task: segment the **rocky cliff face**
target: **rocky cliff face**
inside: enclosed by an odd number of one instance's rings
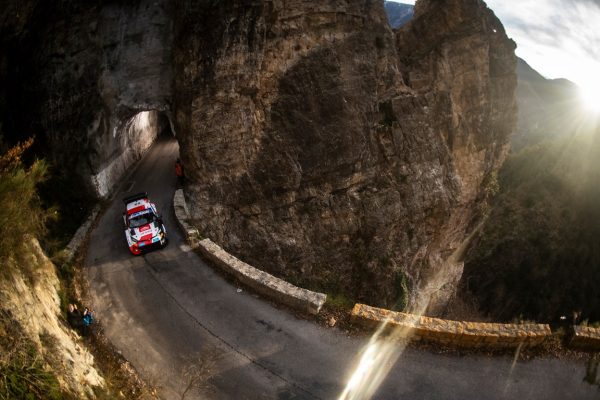
[[[450,207],[443,210],[447,217],[436,220],[439,224],[434,234],[425,236],[422,258],[413,258],[414,276],[418,276],[420,298],[417,302],[422,308],[431,296],[430,312],[439,310],[454,289],[462,272],[464,253],[470,237],[470,231],[475,230],[486,205],[486,196],[494,185],[495,173],[505,159],[509,138],[516,124],[516,104],[514,95],[517,81],[515,70],[514,42],[508,40],[498,19],[478,0],[422,2],[416,3],[414,19],[396,34],[401,72],[417,97],[432,99],[429,106],[440,111],[431,119],[437,122],[438,143],[447,161],[445,168],[451,173],[454,184],[447,186],[446,192],[452,194]]]
[[[406,302],[406,288],[411,289],[410,303],[414,309],[425,309],[433,297],[429,312],[439,312],[462,272],[462,251],[472,229],[477,225],[485,184],[502,162],[515,121],[514,91],[516,86],[514,43],[508,40],[500,23],[480,0],[419,0],[413,20],[394,35],[387,25],[383,4],[365,0],[309,3],[301,1],[230,1],[208,6],[179,0],[175,20],[175,82],[174,111],[183,157],[191,181],[186,193],[204,234],[244,260],[299,283],[349,295],[357,300],[388,306]]]
[[[0,16],[2,34],[0,58],[0,115],[6,136],[22,135],[26,137],[34,135],[50,149],[47,156],[56,165],[68,170],[75,170],[92,184],[97,194],[104,196],[131,163],[138,159],[165,123],[159,124],[157,111],[168,111],[171,92],[171,17],[168,0],[154,1],[144,0],[122,3],[96,1],[88,4],[63,0],[53,2],[29,1],[8,1]],[[153,111],[150,114],[135,115],[144,111]]]
[[[0,338],[8,337],[13,346],[20,347],[22,342],[31,341],[41,356],[40,362],[58,378],[61,389],[75,398],[96,398],[95,390],[105,386],[105,381],[99,374],[92,355],[82,344],[78,336],[58,318],[61,313],[59,295],[60,284],[55,271],[55,267],[42,251],[37,241],[28,239],[24,249],[25,254],[15,267],[15,259],[4,260],[7,264],[3,270],[0,279]],[[19,348],[3,348],[0,358],[3,363],[11,359],[11,353]],[[10,317],[11,326],[5,325],[7,312]]]
[[[1,12],[0,88],[3,100],[0,104],[4,132],[45,137],[53,163],[87,177],[99,195],[105,195],[131,163],[140,156],[158,133],[158,114],[137,112],[153,110],[172,115],[190,182],[186,193],[203,233],[242,259],[303,285],[339,293],[376,305],[410,304],[423,309],[433,295],[433,313],[443,304],[462,271],[462,248],[478,220],[486,185],[502,160],[515,118],[514,44],[508,40],[500,23],[480,0],[418,0],[413,20],[394,34],[388,26],[382,1],[231,0],[227,1],[147,0],[119,3],[97,1],[88,6],[65,0],[55,2],[9,1]]]

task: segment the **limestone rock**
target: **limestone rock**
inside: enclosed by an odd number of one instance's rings
[[[314,2],[276,1],[239,1],[193,4],[177,1],[175,21],[174,114],[183,157],[191,182],[186,191],[202,232],[241,259],[297,283],[344,293],[368,303],[391,306],[402,296],[401,282],[407,274],[412,295],[410,301],[414,309],[424,309],[433,296],[432,313],[445,303],[462,271],[462,249],[471,229],[477,224],[484,183],[503,161],[509,136],[515,125],[515,45],[506,36],[500,23],[480,0],[419,0],[413,20],[395,34],[389,29],[382,3],[363,0]]]
[[[21,327],[26,338],[32,341],[43,355],[48,353],[46,358],[54,360],[51,366],[62,388],[80,398],[95,398],[94,387],[105,387],[105,382],[96,368],[94,358],[78,338],[77,334],[60,321],[59,316],[61,312],[58,290],[60,286],[54,266],[44,253],[37,242],[33,240],[26,244],[26,258],[21,263],[21,269],[13,268],[8,276],[0,280],[0,309],[4,312],[8,310]],[[30,270],[31,277],[27,277],[21,270]],[[53,343],[51,347],[46,346],[49,340]]]
[[[515,44],[507,38],[501,25],[481,0],[418,0],[412,21],[394,33],[389,27],[382,0],[230,0],[226,1],[140,0],[133,2],[96,2],[91,6],[65,0],[54,2],[9,0],[0,14],[0,111],[4,132],[41,133],[54,163],[88,178],[100,195],[106,195],[120,176],[141,154],[157,133],[156,115],[146,115],[143,129],[129,129],[138,111],[162,111],[171,116],[189,179],[186,195],[203,234],[246,262],[300,286],[340,293],[353,299],[381,306],[410,303],[415,311],[428,306],[433,313],[441,308],[461,274],[464,244],[479,221],[487,183],[502,161],[515,121]]]
[[[37,136],[37,141],[50,149],[46,156],[54,164],[70,171],[76,171],[90,182],[90,186],[101,196],[105,196],[127,168],[141,156],[167,122],[158,120],[158,111],[167,111],[171,89],[171,21],[168,0],[143,0],[132,2],[95,2],[91,4],[61,0],[50,2],[30,0],[9,0],[0,13],[0,116],[4,133],[10,135]],[[139,111],[148,113],[136,116]]]

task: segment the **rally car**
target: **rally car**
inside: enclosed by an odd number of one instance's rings
[[[149,201],[147,193],[143,192],[124,198],[123,201],[126,207],[126,212],[123,213],[123,220],[126,238],[129,249],[132,254],[137,255],[154,248],[167,246],[167,236],[166,229],[158,212],[155,205]]]

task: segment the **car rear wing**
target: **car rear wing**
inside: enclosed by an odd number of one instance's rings
[[[127,205],[130,203],[137,201],[137,200],[146,199],[148,198],[147,192],[141,192],[136,194],[123,198],[123,202],[126,206]]]

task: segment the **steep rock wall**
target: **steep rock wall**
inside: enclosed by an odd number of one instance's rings
[[[0,280],[0,312],[4,313],[9,312],[11,316],[18,324],[22,335],[33,343],[49,367],[59,380],[62,389],[78,398],[95,398],[94,388],[105,387],[105,382],[96,368],[94,358],[81,343],[76,334],[58,318],[61,313],[59,295],[60,284],[53,264],[45,255],[36,240],[31,240],[25,245],[24,255],[15,267],[16,260],[5,261],[10,265],[3,271]],[[6,333],[0,331],[0,336]],[[12,338],[17,340],[22,338]]]
[[[479,220],[485,210],[488,193],[495,185],[495,174],[506,157],[510,135],[515,129],[517,113],[515,95],[517,82],[516,70],[515,43],[507,39],[502,24],[480,0],[447,1],[432,0],[418,2],[415,7],[415,18],[396,33],[396,40],[402,74],[417,98],[430,98],[429,106],[440,111],[433,119],[437,121],[438,146],[443,146],[456,184],[453,205],[446,210],[446,218],[439,218],[437,232],[426,238],[413,261],[412,276],[416,276],[419,283],[418,308],[424,308],[430,300],[430,311],[441,311],[446,299],[452,294],[462,274],[464,255],[472,231],[479,229]]]
[[[514,89],[516,85],[514,43],[508,40],[500,23],[480,0],[419,0],[413,21],[394,35],[388,27],[382,2],[365,1],[240,1],[205,4],[176,1],[174,113],[183,157],[190,180],[186,194],[203,233],[243,260],[302,285],[346,294],[356,299],[385,306],[406,303],[406,286],[410,286],[412,309],[425,309],[433,297],[430,312],[439,312],[462,272],[462,251],[471,229],[477,225],[478,205],[483,202],[482,185],[502,162],[515,121]]]
[[[346,294],[356,300],[386,307],[410,302],[414,309],[424,309],[433,296],[432,313],[440,310],[462,272],[462,251],[472,229],[476,228],[487,183],[504,157],[508,137],[514,127],[514,44],[508,40],[500,23],[480,0],[418,0],[413,21],[394,34],[388,26],[382,2],[369,0],[284,1],[250,0],[206,1],[170,0],[82,4],[65,0],[53,3],[30,0],[21,2],[10,1],[1,13],[0,91],[9,102],[0,103],[4,130],[45,136],[54,163],[87,177],[102,196],[142,152],[155,129],[140,141],[130,122],[140,110],[171,110],[190,184],[185,190],[204,234],[243,260],[310,288]]]
[[[49,149],[47,156],[54,164],[77,172],[91,183],[97,193],[103,197],[125,169],[136,160],[147,146],[137,141],[141,135],[146,142],[156,136],[157,125],[154,117],[150,117],[145,134],[131,129],[132,119],[138,112],[151,110],[168,111],[172,80],[171,59],[172,22],[168,0],[140,0],[122,3],[95,1],[88,4],[63,0],[51,2],[29,1],[8,1],[5,9],[0,12],[3,36],[0,58],[0,89],[4,102],[0,104],[0,115],[6,135],[37,136],[37,140]]]

